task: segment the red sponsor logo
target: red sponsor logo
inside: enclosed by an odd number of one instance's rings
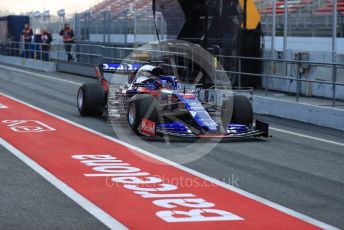
[[[141,123],[141,128],[140,132],[143,134],[150,136],[155,136],[156,132],[155,129],[156,131],[155,127],[156,129],[156,123],[147,119],[143,119]]]
[[[184,94],[183,97],[185,99],[191,99],[195,98],[195,95],[191,94]]]

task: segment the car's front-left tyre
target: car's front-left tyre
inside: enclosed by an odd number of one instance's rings
[[[99,84],[84,84],[79,88],[77,96],[77,105],[80,115],[85,116],[99,116],[103,113],[102,109],[103,109],[106,103],[106,98],[105,93],[101,85]]]

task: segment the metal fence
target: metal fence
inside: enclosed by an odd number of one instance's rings
[[[262,15],[262,25],[264,33],[270,37],[273,33],[273,23],[275,20],[276,26],[276,36],[282,36],[286,32],[288,36],[317,37],[332,37],[332,32],[334,24],[336,25],[337,37],[344,37],[344,11],[339,7],[333,7],[336,6],[340,6],[340,1],[328,0],[297,1],[283,1],[282,4],[278,4],[277,5],[278,0],[265,0],[257,4],[258,8]],[[276,9],[273,7],[274,3],[277,4]],[[283,9],[289,9],[286,11]]]
[[[148,59],[156,59],[156,57],[165,57],[170,55],[188,56],[184,53],[179,53],[167,50],[153,49],[143,49],[108,46],[97,44],[92,44],[72,43],[71,54],[74,58],[68,62],[89,65],[97,65],[101,63],[120,63],[124,62],[147,63]],[[52,44],[48,51],[44,51],[45,44],[39,43],[31,43],[29,44],[21,42],[5,41],[0,41],[0,55],[26,58],[30,58],[38,60],[51,62],[52,61],[68,61],[67,53],[65,49],[65,44]],[[148,54],[147,61],[143,61],[141,56],[140,58],[134,56],[132,54],[144,52]],[[180,59],[176,60],[176,65],[178,67]]]
[[[328,85],[332,86],[332,106],[336,106],[337,94],[337,88],[340,86],[344,86],[344,79],[338,79],[338,70],[344,70],[344,64],[340,63],[331,63],[317,62],[294,60],[275,59],[267,58],[254,58],[250,57],[230,56],[226,56],[218,55],[217,58],[223,62],[227,60],[235,59],[238,62],[236,70],[228,71],[220,70],[216,70],[216,72],[225,72],[232,78],[231,81],[236,82],[241,89],[241,83],[245,77],[258,77],[262,80],[263,84],[263,89],[265,90],[265,94],[267,97],[269,90],[269,80],[276,79],[290,81],[296,81],[296,88],[294,92],[296,101],[299,102],[302,91],[301,88],[301,84],[304,83],[315,84],[313,83]],[[331,80],[308,79],[302,76],[302,72],[306,69],[314,67],[320,67],[329,68],[332,73]],[[244,72],[242,70],[242,63],[248,60],[253,61],[257,61],[261,62],[261,65],[265,66],[263,73],[258,74],[254,73]],[[287,70],[288,65],[295,67],[295,76],[289,76],[286,74],[282,75],[276,74],[274,70],[277,63],[282,64],[285,68]]]
[[[258,9],[261,13],[261,20],[264,33],[268,36],[273,35],[273,22],[275,22],[276,28],[276,36],[282,36],[286,31],[288,36],[297,36],[310,37],[314,36],[321,37],[332,37],[333,24],[335,23],[337,37],[344,37],[344,11],[340,8],[334,7],[338,1],[332,0],[292,1],[284,1],[283,5],[279,4],[276,9],[272,6],[280,1],[276,0],[265,0],[256,3]],[[155,34],[155,29],[154,20],[152,17],[153,13],[149,9],[148,11],[138,10],[141,13],[131,14],[127,8],[119,9],[117,14],[105,9],[97,13],[87,12],[75,14],[72,18],[66,19],[66,22],[71,23],[75,30],[78,40],[89,40],[91,34]],[[51,21],[47,26],[51,31],[55,33],[62,28],[62,22],[61,21]],[[162,35],[167,25],[163,18],[159,16],[157,19],[157,28]],[[175,18],[176,25],[181,23],[176,21],[183,21],[185,18]],[[284,13],[283,8],[288,9]],[[167,22],[172,25],[175,22]],[[326,11],[323,10],[326,6]],[[176,35],[179,33],[176,30]]]
[[[262,88],[267,96],[271,89],[268,83],[275,80],[282,81],[288,81],[296,83],[295,89],[288,92],[295,95],[295,100],[299,102],[300,96],[305,94],[301,89],[302,84],[310,84],[327,85],[331,87],[331,95],[326,97],[331,98],[333,107],[337,101],[344,99],[337,96],[340,89],[343,90],[344,80],[342,73],[344,73],[344,64],[340,63],[318,62],[264,58],[255,58],[235,56],[231,56],[215,55],[217,62],[215,61],[215,57],[212,65],[214,69],[215,81],[218,74],[225,72],[230,78],[231,82],[241,88],[241,82],[245,80],[244,78],[251,77],[258,77],[262,83]],[[192,61],[193,53],[188,53],[174,52],[170,50],[152,49],[138,49],[89,44],[73,44],[73,48],[71,53],[74,59],[71,63],[75,63],[94,66],[103,63],[147,63],[148,59],[156,60],[158,58],[165,57],[174,58],[173,67],[183,69],[183,73],[189,77],[189,71],[196,68]],[[66,51],[63,44],[52,45],[49,51],[42,51],[42,44],[31,44],[29,51],[24,43],[6,42],[1,42],[0,51],[0,55],[14,56],[28,58],[33,58],[45,61],[67,61]],[[327,80],[321,79],[310,79],[303,75],[306,68],[327,68],[332,76]],[[242,71],[242,63],[248,60],[260,61],[263,71],[260,73],[250,73]],[[283,65],[286,71],[288,66],[293,68],[295,74],[292,76],[286,73],[276,73],[275,69],[277,65]],[[222,64],[229,62],[236,63],[235,67],[228,70],[218,69],[216,63]],[[135,58],[131,53],[144,52],[150,56],[145,60]],[[184,64],[191,60],[191,66]],[[181,54],[183,58],[180,58]],[[174,57],[179,56],[179,58]]]
[[[309,14],[311,15],[303,14],[298,15],[288,16],[287,29],[286,27],[288,37],[332,37],[333,21],[333,15],[319,15]],[[267,15],[262,17],[262,26],[265,36],[272,36],[272,15]],[[285,27],[284,28],[285,21],[283,15],[277,15],[276,18],[276,36],[283,36]],[[344,37],[344,14],[338,12],[337,37],[340,38]]]

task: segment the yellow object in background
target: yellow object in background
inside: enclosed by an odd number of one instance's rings
[[[254,0],[247,0],[247,5],[246,24],[246,29],[251,30],[256,29],[261,20],[261,17],[259,12],[254,2]],[[244,9],[244,0],[239,0],[242,9]]]

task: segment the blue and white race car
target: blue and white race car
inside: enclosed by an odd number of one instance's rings
[[[246,96],[234,93],[231,89],[204,88],[200,85],[194,86],[180,83],[176,77],[164,74],[163,68],[151,65],[132,65],[102,64],[98,74],[101,84],[86,84],[80,87],[78,94],[78,108],[81,115],[92,115],[99,114],[105,111],[110,121],[117,120],[125,120],[136,134],[153,137],[162,137],[166,135],[175,137],[188,138],[233,138],[256,137],[268,137],[268,124],[259,120],[254,121],[251,102]],[[130,75],[122,75],[118,72],[130,72]],[[114,73],[109,76],[107,72]]]

